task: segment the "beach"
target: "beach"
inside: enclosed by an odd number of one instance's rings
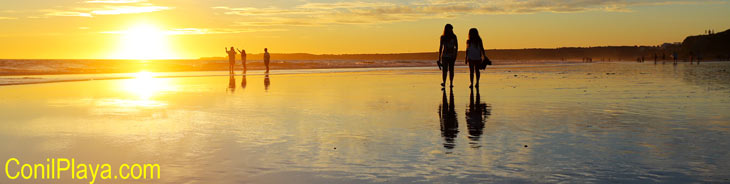
[[[132,162],[160,164],[160,179],[126,180],[96,180],[96,183],[439,183],[653,183],[657,182],[702,183],[730,182],[730,90],[730,62],[703,62],[699,66],[682,62],[678,66],[648,63],[598,63],[519,65],[501,65],[484,70],[479,88],[470,89],[467,68],[458,67],[453,88],[440,89],[441,73],[434,67],[417,67],[275,70],[269,75],[254,70],[244,77],[239,70],[232,79],[226,71],[195,73],[156,74],[152,72],[89,79],[96,77],[66,75],[66,80],[40,80],[39,84],[11,83],[0,87],[0,158],[17,158],[25,163],[45,163],[46,158],[75,158],[77,162],[119,164]],[[85,183],[89,181],[65,177],[52,183]],[[18,183],[37,183],[39,180],[12,180]],[[0,177],[0,183],[12,182],[8,177]]]

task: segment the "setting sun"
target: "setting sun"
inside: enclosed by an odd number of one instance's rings
[[[116,54],[114,54],[113,58],[118,59],[166,59],[179,58],[171,51],[167,37],[167,33],[154,25],[144,23],[142,24],[138,24],[131,27],[127,30],[118,32],[120,36],[119,48]]]

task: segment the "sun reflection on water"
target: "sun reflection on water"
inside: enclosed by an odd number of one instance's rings
[[[130,79],[124,80],[121,85],[121,89],[134,97],[132,99],[116,100],[120,106],[124,106],[127,107],[131,106],[154,107],[163,106],[167,104],[155,100],[154,97],[166,92],[172,91],[176,90],[174,86],[170,84],[170,79],[164,78],[157,78],[155,73],[144,71],[143,71],[133,74],[134,78]]]

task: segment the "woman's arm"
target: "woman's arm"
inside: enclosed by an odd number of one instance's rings
[[[443,39],[440,39],[439,50],[438,54],[438,58],[437,62],[440,61],[441,61],[441,59],[443,48]]]
[[[468,64],[468,53],[466,53],[465,58],[465,64]],[[469,45],[470,43],[467,41],[466,45],[467,51],[469,47]],[[458,54],[458,51],[457,52]]]
[[[481,43],[480,44],[481,54],[483,58],[483,60],[487,58],[486,53],[485,55],[485,50],[483,46],[483,42]]]

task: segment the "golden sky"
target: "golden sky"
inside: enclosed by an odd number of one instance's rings
[[[317,54],[431,52],[438,51],[438,37],[446,23],[452,23],[461,43],[465,43],[468,28],[478,28],[488,49],[575,47],[617,45],[658,45],[665,42],[679,42],[689,35],[701,34],[707,29],[714,29],[718,32],[730,28],[730,1],[724,0],[493,0],[452,1],[448,0],[409,0],[403,1],[371,0],[339,0],[331,1],[297,0],[104,0],[4,0],[0,4],[0,59],[40,59],[141,58],[151,59],[226,56],[223,48],[232,46],[244,48],[250,53],[262,53],[264,46],[277,53],[313,53]]]

